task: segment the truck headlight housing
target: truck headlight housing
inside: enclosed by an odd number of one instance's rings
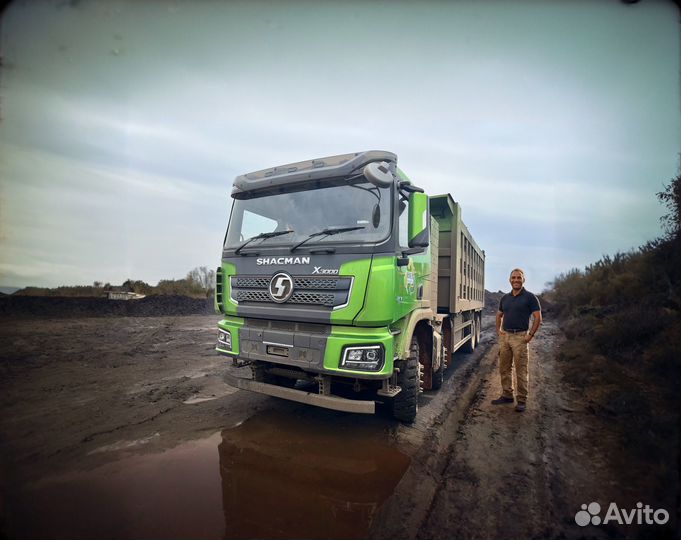
[[[384,359],[384,349],[382,345],[370,345],[366,346],[349,346],[344,348],[341,363],[341,367],[347,369],[366,371],[378,371],[383,367]]]
[[[218,340],[217,347],[218,349],[231,350],[232,346],[231,339],[231,333],[226,330],[218,329]]]

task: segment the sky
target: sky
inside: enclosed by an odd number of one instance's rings
[[[217,267],[231,203],[231,182],[240,174],[289,162],[371,149],[395,151],[400,168],[429,194],[449,193],[462,205],[464,222],[486,254],[486,289],[507,291],[510,269],[525,268],[528,289],[538,292],[559,273],[594,262],[604,255],[634,248],[661,234],[659,218],[665,211],[654,195],[679,173],[681,77],[679,13],[672,2],[645,0],[630,5],[617,1],[496,2],[246,1],[83,0],[79,1],[14,1],[3,11],[0,26],[0,285],[17,287],[89,284],[98,281],[120,284],[129,277],[155,284],[161,279],[181,278],[195,266]]]

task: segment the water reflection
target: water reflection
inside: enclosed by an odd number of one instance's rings
[[[231,428],[204,439],[188,442],[161,452],[130,455],[88,471],[71,470],[28,484],[20,483],[6,491],[8,516],[6,530],[0,529],[0,534],[12,538],[207,538],[361,538],[366,536],[373,515],[394,488],[408,466],[409,458],[384,444],[385,434],[373,424],[361,423],[348,416],[323,415],[300,418],[290,411],[260,413]]]
[[[8,494],[8,538],[85,539],[116,538],[120,539],[143,538],[192,538],[213,539],[221,537],[224,526],[220,480],[217,474],[218,460],[216,449],[220,441],[220,433],[208,438],[184,443],[161,453],[131,455],[88,471],[73,470],[60,473],[14,490]]]
[[[258,538],[366,538],[373,515],[399,482],[409,463],[409,457],[369,437],[364,429],[358,433],[353,427],[320,422],[310,423],[283,413],[274,412],[254,416],[236,428],[222,432],[219,455],[227,539]]]

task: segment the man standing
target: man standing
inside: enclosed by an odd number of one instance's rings
[[[513,368],[515,367],[517,386],[517,400],[516,411],[521,412],[525,411],[528,394],[529,378],[528,364],[529,360],[529,343],[535,335],[542,321],[540,304],[536,296],[524,288],[525,277],[523,270],[515,268],[510,275],[511,292],[506,294],[501,298],[496,318],[496,328],[500,344],[499,364],[502,388],[502,396],[492,401],[492,405],[513,403]],[[532,327],[528,332],[530,316],[534,317]]]

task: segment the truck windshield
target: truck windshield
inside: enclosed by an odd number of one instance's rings
[[[360,181],[306,190],[272,194],[252,199],[238,199],[234,201],[224,248],[234,249],[255,236],[278,231],[292,231],[291,233],[268,237],[266,241],[256,240],[248,245],[244,250],[273,247],[294,246],[311,235],[327,228],[337,229],[348,228],[337,234],[321,236],[300,246],[300,250],[321,244],[347,244],[376,243],[386,239],[390,231],[391,215],[391,188],[378,188],[361,178]]]

